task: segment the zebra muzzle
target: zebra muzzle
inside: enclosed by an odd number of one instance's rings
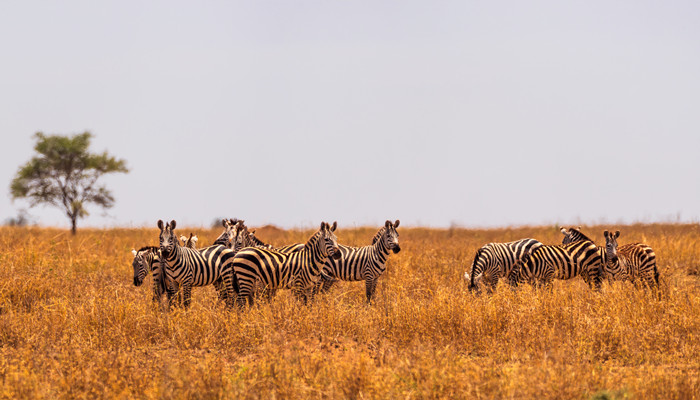
[[[401,250],[400,246],[397,244],[392,250],[394,254],[396,254],[400,252]]]
[[[141,281],[138,277],[134,277],[133,282],[135,287],[136,285],[137,287],[141,285],[142,283],[142,279]]]

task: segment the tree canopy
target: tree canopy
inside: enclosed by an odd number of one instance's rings
[[[89,131],[72,136],[48,135],[39,132],[35,134],[36,143],[34,148],[37,153],[30,161],[20,167],[10,186],[12,199],[27,198],[32,206],[46,204],[62,209],[70,220],[73,235],[76,231],[77,219],[89,216],[86,206],[92,203],[104,208],[111,208],[114,203],[114,196],[105,186],[98,183],[99,178],[104,174],[120,172],[125,173],[129,172],[125,160],[117,159],[106,152],[95,154],[88,152],[92,135]]]

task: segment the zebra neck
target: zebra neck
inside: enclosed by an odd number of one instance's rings
[[[315,234],[309,239],[305,245],[304,249],[300,251],[305,253],[309,258],[312,263],[318,264],[324,262],[326,257],[322,254],[321,247],[320,232]]]
[[[375,254],[387,256],[389,254],[389,250],[385,242],[383,237],[381,237],[377,239],[377,240],[372,247],[373,247]]]
[[[173,264],[182,258],[182,250],[181,246],[177,245],[175,245],[173,251],[169,255],[165,257],[166,263],[167,264],[171,265]]]

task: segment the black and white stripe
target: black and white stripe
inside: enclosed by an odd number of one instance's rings
[[[377,281],[386,270],[386,262],[390,252],[396,253],[400,252],[399,235],[396,229],[401,221],[397,220],[393,223],[387,220],[384,226],[375,234],[372,245],[361,247],[355,247],[339,245],[341,257],[337,259],[328,259],[324,266],[322,280],[317,284],[316,291],[327,292],[337,280],[350,281],[365,281],[366,296],[367,302],[371,304],[372,297],[376,289]]]
[[[603,261],[603,272],[604,276],[611,280],[618,280],[635,282],[639,280],[650,287],[658,287],[659,283],[659,274],[657,266],[655,253],[651,247],[642,243],[631,243],[618,247],[617,239],[620,235],[620,231],[616,231],[614,234],[604,230],[604,236],[606,240],[606,247],[598,247]],[[567,229],[561,227],[561,231],[564,235],[563,244],[570,243],[577,240],[591,240],[581,232],[580,227],[576,228],[572,228]]]
[[[602,260],[600,252],[595,244],[589,240],[582,240],[564,245],[542,245],[523,257],[523,260],[514,267],[510,278],[514,283],[529,282],[535,285],[543,284],[550,288],[554,279],[567,280],[580,275],[589,286],[599,290],[601,285],[602,265]]]
[[[468,283],[468,290],[480,290],[482,283],[490,292],[494,289],[501,278],[506,278],[510,277],[516,263],[521,262],[526,255],[527,255],[544,244],[532,238],[527,238],[516,241],[503,243],[488,243],[479,248],[476,252],[470,271],[465,272],[464,276]]]
[[[659,274],[657,266],[655,253],[651,247],[642,243],[632,243],[617,247],[617,239],[620,235],[620,230],[614,233],[610,233],[606,230],[604,234],[606,241],[606,253],[605,272],[610,275],[612,279],[621,280],[628,280],[635,283],[639,280],[649,287],[659,287]]]
[[[141,286],[147,274],[152,272],[153,276],[153,302],[159,302],[164,293],[168,293],[168,299],[172,298],[172,292],[168,290],[168,286],[162,278],[162,269],[159,256],[159,248],[154,246],[144,246],[138,250],[132,249],[133,258],[132,265],[134,273],[133,282],[136,287]]]
[[[279,289],[292,289],[296,296],[306,300],[311,296],[311,291],[320,278],[323,266],[327,258],[340,256],[336,237],[333,233],[338,225],[334,222],[332,226],[327,223],[323,222],[320,228],[307,242],[302,250],[290,253],[285,253],[275,250],[257,247],[247,247],[240,250],[235,256],[232,266],[238,280],[239,289],[238,305],[245,306],[246,298],[252,306],[256,282],[261,281],[263,285],[273,291]]]
[[[205,286],[213,283],[219,293],[219,297],[225,299],[227,304],[231,306],[235,297],[236,286],[235,277],[231,265],[235,253],[224,245],[218,244],[196,250],[180,246],[176,236],[173,231],[176,226],[176,220],[164,225],[161,219],[157,224],[160,230],[160,248],[166,279],[182,291],[183,305],[188,308],[191,300],[191,289],[195,286]]]

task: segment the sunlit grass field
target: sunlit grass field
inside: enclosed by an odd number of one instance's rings
[[[0,227],[0,398],[333,398],[700,398],[700,225],[637,225],[582,227],[599,244],[603,244],[603,229],[621,230],[620,244],[642,241],[655,249],[662,279],[661,297],[629,284],[604,284],[602,293],[591,292],[580,278],[567,282],[556,281],[552,291],[500,286],[494,295],[469,294],[462,276],[477,248],[486,243],[532,237],[548,244],[561,243],[562,236],[556,226],[490,230],[399,228],[402,251],[389,257],[386,274],[380,279],[373,306],[365,305],[364,282],[343,282],[305,307],[284,290],[270,303],[259,301],[252,309],[240,312],[217,303],[214,288],[194,288],[192,306],[187,310],[174,308],[169,312],[152,303],[151,277],[140,287],[134,287],[131,249],[158,243],[158,229],[79,230],[75,238],[63,230]],[[306,241],[313,231],[285,231],[259,228],[257,237],[277,245]],[[341,244],[368,245],[376,228],[344,229],[341,225],[336,233]],[[219,235],[220,229],[176,229],[177,234],[198,233],[200,246],[208,245]]]

